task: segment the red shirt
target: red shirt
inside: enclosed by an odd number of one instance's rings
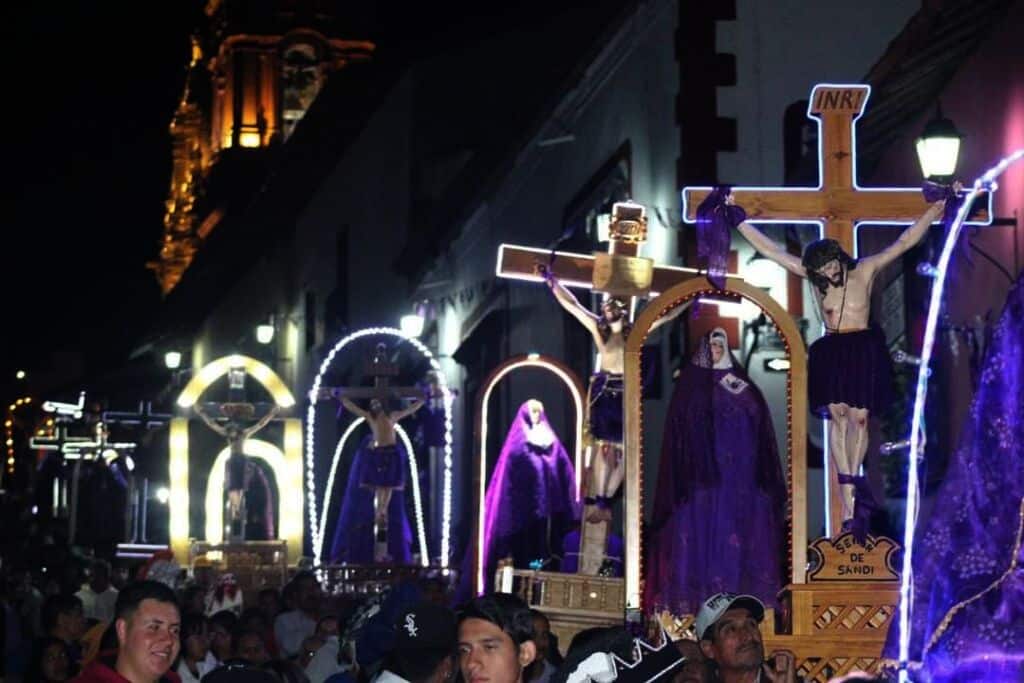
[[[134,683],[123,676],[110,666],[98,660],[94,660],[76,677],[72,679],[72,683]],[[159,680],[171,683],[180,683],[180,679],[174,671],[169,671]]]

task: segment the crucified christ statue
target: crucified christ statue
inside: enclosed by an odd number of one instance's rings
[[[590,332],[599,353],[599,368],[591,377],[588,389],[588,435],[596,450],[585,477],[586,496],[584,502],[591,508],[586,521],[595,523],[612,520],[611,500],[621,484],[625,473],[623,458],[623,378],[625,342],[631,328],[627,304],[622,298],[610,297],[602,303],[600,316],[596,315],[580,303],[544,264],[536,264],[536,271],[544,278],[559,304],[575,318]],[[684,308],[678,307],[654,323],[653,330],[678,316]]]
[[[195,412],[211,430],[228,440],[230,453],[226,466],[226,474],[225,481],[228,494],[229,515],[233,536],[240,537],[244,536],[244,530],[239,529],[235,532],[243,517],[246,457],[244,453],[244,444],[246,440],[264,428],[280,412],[280,406],[275,404],[261,417],[249,426],[244,425],[255,418],[256,410],[252,403],[230,403],[219,404],[221,416],[228,418],[226,424],[221,424],[216,417],[207,413],[198,403],[193,406]]]
[[[826,333],[810,346],[808,388],[810,408],[829,422],[829,451],[840,482],[844,528],[862,534],[867,532],[868,500],[861,500],[860,491],[867,497],[866,481],[859,473],[867,452],[869,415],[886,409],[889,400],[891,373],[891,361],[881,329],[869,325],[870,300],[873,281],[878,272],[917,244],[925,235],[930,225],[942,217],[946,199],[933,202],[921,217],[884,250],[872,256],[854,259],[834,239],[822,239],[806,245],[802,258],[797,258],[745,220],[745,213],[736,205],[730,192],[721,189],[723,205],[738,211],[737,217],[731,221],[759,253],[791,272],[810,281]],[[855,498],[860,504],[855,515]],[[953,192],[960,192],[958,183]]]
[[[346,396],[341,396],[341,403],[353,414],[366,420],[372,432],[373,442],[367,455],[369,459],[355,475],[360,477],[359,485],[374,492],[373,506],[374,512],[375,544],[387,542],[388,512],[393,490],[404,488],[406,459],[397,444],[395,425],[401,420],[411,415],[424,405],[424,400],[417,399],[407,408],[397,411],[386,411],[382,400],[375,398],[371,399],[368,410],[364,410]]]

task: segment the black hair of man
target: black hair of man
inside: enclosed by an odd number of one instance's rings
[[[182,615],[182,620],[179,633],[182,656],[184,656],[186,642],[191,635],[201,635],[204,629],[208,627],[208,620],[204,615],[193,613]]]
[[[220,610],[209,617],[209,623],[211,627],[216,626],[220,626],[229,634],[233,633],[239,625],[239,617],[232,610]]]
[[[143,580],[127,584],[118,594],[115,606],[115,619],[127,619],[131,617],[143,601],[148,599],[173,605],[178,608],[177,598],[173,590],[165,584],[157,581],[149,580]]]
[[[534,632],[531,611],[527,604],[517,596],[506,593],[494,593],[475,598],[464,605],[458,616],[460,624],[467,619],[475,618],[490,622],[496,625],[511,638],[517,646],[534,638]]]
[[[44,633],[49,634],[52,629],[56,627],[58,619],[60,615],[66,615],[83,609],[82,601],[75,595],[65,593],[47,597],[43,604],[41,611],[41,621]]]
[[[394,651],[388,654],[384,661],[383,668],[412,683],[426,683],[433,675],[442,661],[449,657],[452,661],[453,670],[457,669],[454,660],[456,656],[455,647],[447,649],[424,649],[414,652],[400,652]]]

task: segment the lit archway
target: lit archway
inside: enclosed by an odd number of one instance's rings
[[[429,554],[422,511],[422,502],[419,484],[419,472],[417,460],[410,439],[400,424],[395,426],[397,434],[401,440],[409,456],[410,476],[413,496],[417,537],[420,548],[421,566],[429,566]],[[323,553],[324,532],[326,528],[328,513],[330,508],[329,495],[333,491],[338,463],[347,440],[365,419],[360,417],[350,423],[339,440],[334,452],[328,477],[324,504],[320,519],[319,534],[314,540],[314,560],[316,564],[321,564]]]
[[[626,467],[624,507],[626,609],[641,609],[642,551],[640,533],[643,510],[642,469],[643,450],[641,351],[655,321],[672,310],[701,296],[727,293],[741,296],[758,305],[778,328],[786,346],[786,352],[791,364],[787,377],[787,482],[789,506],[788,515],[790,527],[788,557],[791,583],[804,583],[807,549],[806,451],[807,433],[807,358],[803,339],[793,318],[767,293],[737,277],[729,276],[723,290],[716,289],[703,277],[694,278],[673,286],[650,302],[639,315],[626,342],[624,388],[624,448]]]
[[[356,331],[338,341],[321,364],[309,393],[310,402],[307,412],[306,437],[306,492],[311,536],[314,540],[314,551],[318,563],[323,540],[323,529],[317,514],[318,508],[315,485],[315,444],[316,407],[324,375],[338,354],[352,342],[364,337],[377,335],[392,336],[409,343],[426,359],[437,376],[442,391],[445,415],[444,473],[443,480],[440,562],[442,567],[448,567],[450,543],[452,472],[453,459],[452,452],[452,396],[440,365],[429,349],[416,338],[405,334],[397,328],[385,327],[372,327]],[[416,514],[418,519],[422,519],[422,510],[417,499]],[[410,463],[415,459],[415,455],[409,447]],[[325,498],[331,493],[329,487],[325,493]],[[328,505],[325,499],[324,507]]]
[[[189,466],[189,416],[179,415],[171,420],[170,429],[169,488],[170,540],[172,549],[178,561],[183,563],[188,561],[191,534],[190,523]],[[277,461],[279,468],[272,465],[282,501],[278,537],[287,542],[287,554],[290,565],[297,563],[302,554],[303,538],[301,506],[283,504],[285,492],[301,490],[302,474],[302,427],[299,418],[284,418],[283,460]],[[183,411],[190,409],[210,386],[233,368],[242,368],[262,385],[271,395],[276,404],[283,408],[295,406],[295,400],[288,388],[273,370],[261,362],[243,355],[234,354],[214,360],[196,372],[180,394],[176,402],[179,409]],[[210,479],[219,476],[223,482],[223,463],[218,471],[210,471]],[[248,453],[250,443],[257,440],[247,440],[243,445],[243,450]],[[209,530],[210,520],[208,516],[206,525]],[[223,514],[218,503],[218,514]]]
[[[494,388],[511,372],[527,368],[534,368],[551,372],[565,384],[574,401],[575,413],[574,447],[575,495],[578,503],[580,494],[583,468],[584,389],[579,379],[570,368],[557,360],[534,353],[510,358],[495,368],[486,379],[478,396],[475,415],[477,428],[475,437],[476,455],[475,481],[474,491],[477,513],[474,560],[474,589],[476,594],[480,594],[485,590],[483,558],[487,523],[487,513],[485,509],[487,462],[486,445],[487,441],[489,399]]]

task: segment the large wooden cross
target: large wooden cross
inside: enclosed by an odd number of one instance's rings
[[[837,240],[848,254],[857,255],[856,230],[859,224],[912,224],[923,214],[928,206],[920,188],[861,188],[856,183],[856,121],[864,112],[870,93],[870,86],[819,84],[812,89],[807,116],[818,121],[819,185],[815,188],[785,187],[734,187],[732,193],[737,204],[745,209],[750,223],[819,223],[823,228],[823,236]],[[688,223],[696,222],[696,209],[713,188],[707,187],[688,187],[683,190],[683,216]],[[831,535],[838,532],[841,520],[838,484],[834,472],[828,475],[831,481]],[[991,193],[986,193],[987,206],[969,224],[988,224],[991,213]]]
[[[821,84],[813,87],[807,116],[818,121],[819,186],[815,188],[783,187],[737,187],[732,190],[736,203],[746,209],[750,222],[818,223],[823,226],[824,236],[837,240],[847,253],[856,255],[856,226],[866,224],[912,224],[926,211],[927,205],[920,188],[862,188],[857,185],[856,173],[855,124],[865,109],[870,93],[869,85],[835,85]],[[688,187],[683,190],[683,215],[687,222],[696,222],[696,209],[713,188],[707,187]],[[987,224],[991,209],[991,194],[988,194],[989,207],[970,224]]]

